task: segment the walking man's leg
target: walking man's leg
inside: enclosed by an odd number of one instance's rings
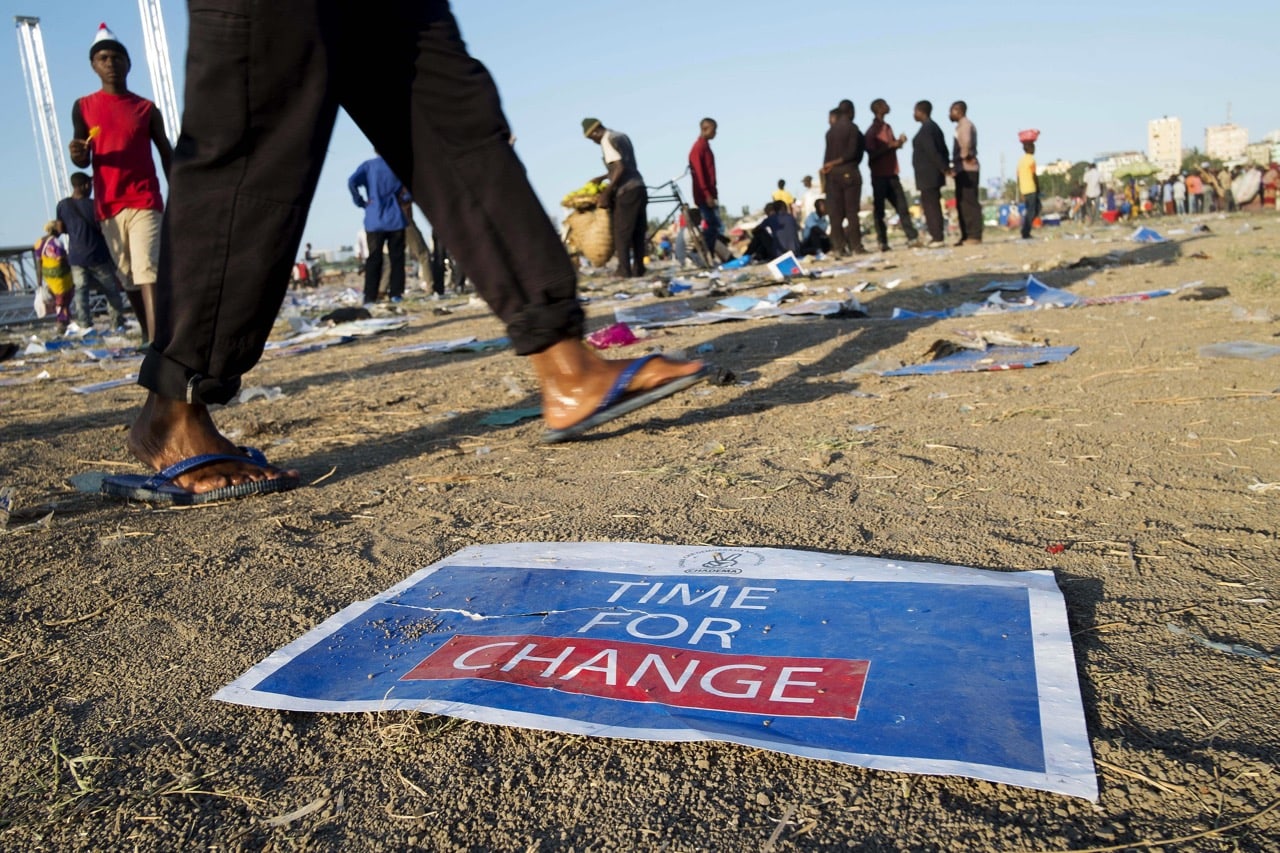
[[[945,231],[941,208],[941,189],[937,187],[920,188],[921,203],[927,230],[930,236],[931,242],[942,242],[945,237]]]
[[[86,267],[73,265],[70,268],[74,291],[72,313],[75,320],[82,328],[88,330],[93,328],[93,321],[90,306],[88,277]]]

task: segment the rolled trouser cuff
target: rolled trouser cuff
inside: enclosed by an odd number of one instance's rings
[[[584,332],[585,314],[575,295],[542,304],[524,305],[507,324],[508,334],[517,355],[526,356],[538,353],[563,340],[581,338]],[[571,281],[567,288],[571,293],[575,287]]]
[[[145,357],[139,371],[138,384],[166,399],[200,405],[226,404],[237,395],[241,386],[241,377],[222,379],[205,376],[170,359],[156,349],[150,349]]]

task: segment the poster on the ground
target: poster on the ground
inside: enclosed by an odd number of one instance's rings
[[[1050,571],[1006,572],[794,550],[611,543],[527,543],[469,547],[433,564],[371,599],[353,604],[269,657],[215,695],[218,700],[268,708],[320,712],[413,710],[493,723],[588,735],[665,741],[716,740],[883,770],[972,777],[1097,800],[1097,789],[1063,599]]]

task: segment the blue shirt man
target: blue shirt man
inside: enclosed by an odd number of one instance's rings
[[[391,302],[400,302],[403,296],[405,283],[405,230],[407,222],[401,205],[411,199],[403,184],[379,155],[362,163],[349,178],[348,187],[354,203],[364,210],[364,227],[367,236],[368,252],[365,268],[364,300],[366,304],[377,302],[382,272],[384,244],[389,255],[390,269],[388,283],[388,295]]]

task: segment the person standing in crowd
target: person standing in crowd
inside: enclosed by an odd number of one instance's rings
[[[865,136],[865,142],[873,193],[873,219],[880,252],[889,251],[885,212],[886,202],[890,203],[898,215],[901,226],[907,238],[909,247],[917,248],[921,245],[900,180],[897,152],[906,142],[907,138],[905,134],[895,137],[892,128],[883,118],[891,111],[885,99],[878,98],[872,102],[871,107],[874,119]]]
[[[1173,185],[1173,193],[1175,205],[1175,211],[1177,215],[1186,215],[1188,211],[1187,208],[1187,194],[1186,185],[1182,179],[1182,176],[1177,174],[1172,177]]]
[[[798,200],[801,211],[800,221],[805,223],[816,208],[816,202],[824,197],[821,188],[815,185],[811,175],[806,175],[801,179],[804,190]]]
[[[191,6],[182,138],[173,170],[156,293],[157,335],[140,368],[139,382],[149,393],[127,439],[132,455],[160,474],[137,481],[106,477],[103,491],[132,498],[193,502],[294,488],[301,478],[237,447],[218,431],[207,408],[235,397],[243,375],[258,362],[284,297],[339,108],[347,112],[398,175],[408,179],[425,214],[467,269],[481,294],[505,325],[516,354],[527,357],[540,383],[545,442],[562,442],[703,380],[706,366],[653,355],[634,360],[604,360],[582,341],[585,317],[578,299],[575,268],[509,142],[511,134],[494,82],[484,66],[468,54],[447,1],[433,0],[387,6],[374,16],[358,4],[285,4],[211,0]]]
[[[1101,175],[1096,163],[1090,162],[1082,176],[1085,190],[1085,212],[1087,221],[1092,225],[1097,223],[1100,213],[1101,198],[1103,193]]]
[[[57,335],[66,333],[70,320],[69,308],[72,300],[73,284],[66,251],[60,239],[61,233],[60,223],[55,219],[46,223],[43,235],[35,244],[37,284],[46,288],[53,299],[55,314]]]
[[[717,244],[724,230],[718,210],[719,201],[714,153],[708,143],[716,137],[718,126],[715,120],[709,117],[701,119],[699,135],[689,152],[689,164],[692,176],[693,200],[699,211],[703,225],[703,237],[707,248],[714,258]]]
[[[169,174],[173,151],[166,134],[163,116],[152,102],[129,91],[126,81],[132,64],[128,52],[103,23],[90,48],[90,64],[102,83],[102,90],[78,99],[72,107],[73,138],[69,144],[70,160],[81,169],[92,167],[95,211],[121,283],[140,322],[145,343],[154,339],[154,284],[157,274],[161,224],[164,205],[151,148],[154,144],[167,178]]]
[[[638,168],[632,144],[627,135],[607,128],[596,118],[585,118],[582,122],[584,136],[601,146],[607,173],[594,179],[594,183],[601,183],[607,179],[610,184],[600,193],[597,204],[604,209],[613,209],[612,227],[615,251],[618,258],[618,274],[623,277],[642,277],[645,273],[644,263],[647,222],[647,190]]]
[[[71,277],[74,284],[73,311],[77,323],[86,330],[94,329],[89,296],[90,289],[95,288],[103,294],[108,304],[110,329],[119,329],[123,323],[123,302],[108,248],[98,223],[92,198],[92,181],[89,175],[76,171],[69,176],[73,194],[57,203],[56,213],[61,232],[68,236],[68,259]]]
[[[862,184],[859,167],[864,151],[863,135],[853,120],[855,111],[852,102],[846,99],[830,112],[822,172],[825,177],[827,208],[830,216],[832,250],[839,256],[868,253],[863,246],[859,218]],[[846,219],[848,223],[848,233],[845,226]]]
[[[773,201],[781,201],[789,208],[794,205],[795,200],[792,194],[785,189],[785,180],[780,178],[777,182],[777,189],[773,192],[771,197]]]
[[[1174,205],[1174,199],[1173,180],[1170,176],[1161,183],[1161,198],[1163,205],[1163,211],[1164,215],[1174,215],[1176,211]]]
[[[1202,199],[1201,208],[1203,212],[1208,213],[1217,211],[1217,196],[1216,179],[1210,168],[1210,164],[1206,162],[1201,165],[1199,172],[1202,185]]]
[[[912,162],[916,186],[920,194],[920,202],[927,230],[930,236],[929,247],[938,247],[945,243],[945,224],[941,204],[941,190],[945,184],[948,171],[948,154],[942,129],[931,119],[932,105],[929,100],[921,100],[914,107],[914,118],[921,125],[913,140]]]
[[[402,301],[405,285],[405,236],[406,220],[400,203],[409,199],[408,192],[380,154],[361,163],[348,179],[348,187],[354,204],[364,210],[364,226],[368,253],[364,271],[364,303],[369,304],[377,302],[381,283],[384,249],[385,245],[389,263],[388,296],[393,303]]]
[[[1185,176],[1185,190],[1187,211],[1192,214],[1201,212],[1203,185],[1202,180],[1197,173],[1193,171]]]
[[[969,245],[982,243],[983,221],[980,194],[980,173],[976,128],[967,115],[967,104],[963,101],[956,101],[950,106],[949,117],[956,125],[952,152],[953,156],[952,175],[955,181],[957,208],[960,227],[960,239],[956,245]]]
[[[1017,165],[1017,177],[1018,187],[1025,208],[1023,214],[1021,228],[1021,239],[1030,239],[1034,221],[1040,216],[1041,206],[1036,169],[1034,141],[1024,141],[1022,145],[1024,153]]]

